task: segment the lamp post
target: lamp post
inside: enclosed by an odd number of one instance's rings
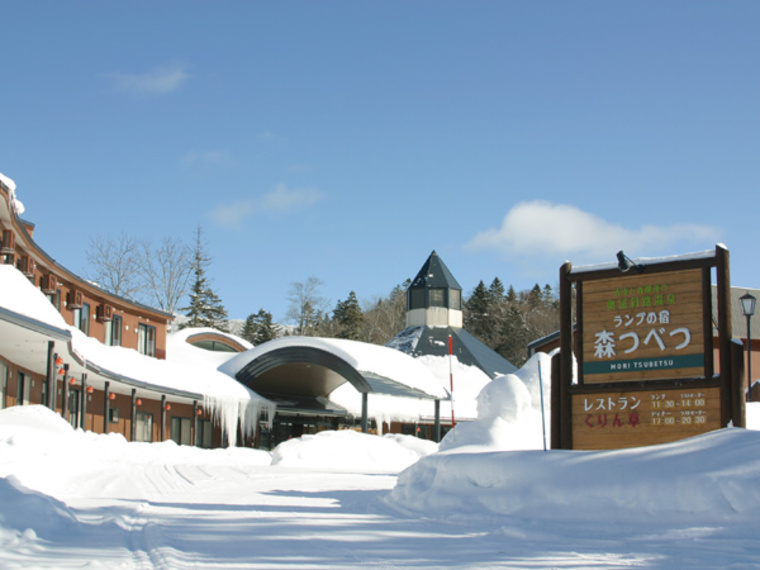
[[[748,292],[740,298],[743,313],[746,318],[747,324],[747,368],[748,388],[747,401],[752,401],[752,396],[751,392],[752,388],[751,365],[751,345],[750,322],[755,310],[756,298]]]

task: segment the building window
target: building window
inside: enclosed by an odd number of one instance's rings
[[[83,303],[82,308],[78,311],[80,311],[80,321],[78,327],[84,334],[89,335],[90,309],[90,305],[87,303]]]
[[[176,443],[180,445],[192,445],[191,434],[191,418],[184,418],[173,416],[170,421],[170,438]]]
[[[414,309],[425,308],[425,289],[409,289],[409,310]]]
[[[5,363],[0,361],[0,409],[6,408],[6,398],[8,386],[9,366]]]
[[[220,352],[239,352],[232,347],[224,343],[218,341],[212,340],[203,340],[198,342],[193,343],[193,346],[204,349],[204,350]]]
[[[69,392],[69,422],[76,430],[80,425],[80,416],[81,408],[80,404],[81,400],[81,391],[76,389],[71,389]]]
[[[153,424],[153,415],[149,413],[138,411],[135,417],[135,441],[142,442],[152,442]]]
[[[197,422],[196,443],[195,441],[196,446],[203,448],[212,448],[212,438],[213,434],[212,429],[212,424],[211,420],[205,420],[199,419]]]
[[[73,314],[74,326],[80,330],[88,336],[89,331],[89,327],[90,307],[88,303],[84,303],[81,308],[77,308],[73,310]]]
[[[41,379],[41,404],[44,406],[48,406],[49,402],[49,391],[48,393],[49,388],[47,379]]]
[[[458,310],[462,310],[461,297],[461,291],[457,289],[449,289],[449,308],[451,309]]]
[[[17,405],[27,405],[31,402],[29,400],[30,384],[30,378],[23,373],[19,371],[17,378]]]
[[[122,340],[122,318],[119,316],[113,316],[112,320],[104,322],[104,327],[105,331],[104,336],[104,344],[111,346],[121,346]]]
[[[56,292],[52,293],[46,294],[46,296],[53,306],[60,312],[60,307],[61,291],[57,290]]]
[[[429,291],[429,307],[445,307],[445,295],[446,289],[442,288],[430,288]]]
[[[138,324],[138,350],[140,353],[148,356],[155,357],[156,347],[156,331],[155,327],[142,324]]]

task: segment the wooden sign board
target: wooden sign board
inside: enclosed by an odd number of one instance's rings
[[[702,273],[698,268],[685,271],[629,275],[584,283],[582,299],[583,331],[583,380],[585,384],[698,377],[704,375],[704,325],[702,308],[705,294],[702,282]]]
[[[657,390],[606,392],[572,395],[572,406],[573,447],[577,449],[595,450],[623,448],[671,442],[721,428],[721,403],[719,387],[681,387]]]
[[[647,260],[646,264],[623,264],[626,258],[620,253],[621,264],[573,269],[569,261],[560,269],[560,350],[553,360],[552,377],[552,447],[567,449],[613,449],[670,442],[731,425],[744,426],[744,405],[740,347],[732,343],[728,251],[720,244],[715,250],[682,256]],[[717,280],[715,307],[712,292],[713,269]],[[716,363],[714,330],[717,334],[717,359]]]

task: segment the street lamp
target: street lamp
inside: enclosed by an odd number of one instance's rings
[[[746,318],[747,324],[747,367],[748,389],[747,401],[752,401],[752,396],[751,357],[751,345],[750,322],[755,310],[756,298],[748,292],[740,298],[743,313]]]

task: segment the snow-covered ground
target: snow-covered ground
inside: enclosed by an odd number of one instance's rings
[[[407,436],[372,436],[349,431],[323,433],[285,442],[272,452],[239,448],[206,450],[167,443],[129,443],[117,434],[101,435],[73,430],[62,418],[42,406],[15,407],[0,411],[0,568],[468,568],[760,568],[760,542],[757,535],[760,505],[760,431],[729,428],[673,444],[608,452],[544,451],[535,409],[529,405],[530,375],[524,374],[522,388],[519,375],[497,381],[478,401],[480,420],[458,426],[440,446]],[[749,405],[750,427],[758,428],[759,403]]]

